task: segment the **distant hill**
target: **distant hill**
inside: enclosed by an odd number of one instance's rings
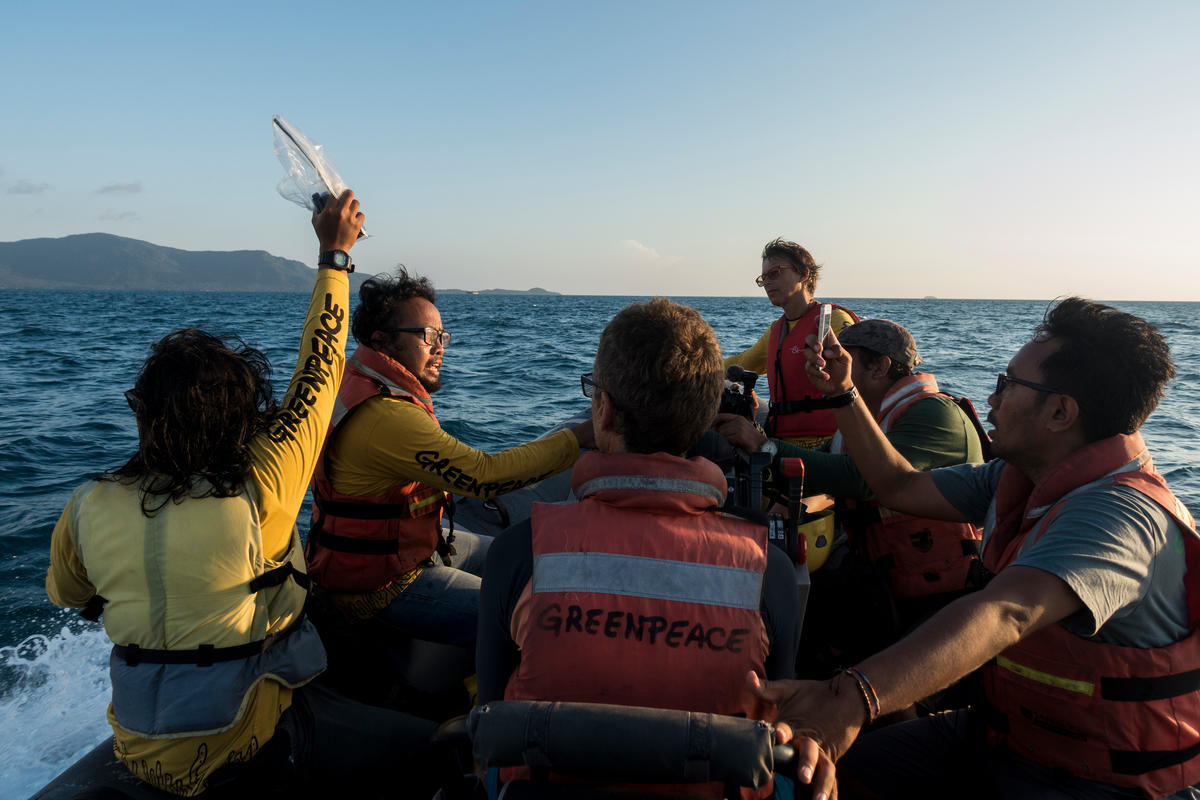
[[[314,266],[272,255],[265,251],[190,251],[156,245],[145,241],[101,233],[89,233],[56,238],[43,238],[0,243],[0,289],[67,289],[201,291],[310,291],[314,281]],[[439,294],[559,295],[537,287],[526,290],[490,289],[477,291],[438,289]],[[350,288],[354,293],[372,274],[355,272],[350,275]]]
[[[190,251],[160,246],[139,240],[101,233],[89,233],[56,238],[44,238],[0,243],[0,288],[96,289],[107,290],[250,291],[309,291],[314,283],[314,268],[300,262],[271,255],[265,251]],[[369,275],[353,273],[350,287],[355,290]]]
[[[437,289],[438,294],[455,295],[461,295],[465,294],[474,295],[561,295],[561,293],[550,291],[537,287],[526,290],[496,289],[475,290],[447,289]]]

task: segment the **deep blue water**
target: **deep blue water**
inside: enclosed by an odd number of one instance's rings
[[[281,391],[294,364],[307,295],[288,293],[130,293],[75,291],[0,291],[0,340],[7,343],[0,378],[7,395],[0,409],[0,797],[26,797],[107,734],[107,644],[100,629],[50,605],[42,591],[51,529],[72,489],[90,475],[124,462],[135,444],[134,420],[123,399],[151,343],[172,330],[193,325],[218,333],[237,333],[269,355]],[[589,370],[601,329],[618,309],[639,298],[582,296],[449,296],[439,302],[446,328],[455,334],[443,368],[444,390],[434,399],[439,419],[448,431],[480,449],[494,451],[531,439],[587,405],[579,391],[579,373]],[[982,417],[996,377],[1045,311],[1045,301],[997,301],[841,299],[862,316],[893,319],[913,331],[927,371],[936,375],[943,390],[971,397]],[[1180,372],[1161,407],[1142,430],[1158,466],[1178,495],[1196,513],[1200,508],[1200,410],[1194,400],[1200,393],[1200,303],[1113,303],[1156,323],[1168,338]],[[777,314],[763,298],[672,298],[695,306],[714,327],[726,352],[736,352],[752,344]]]

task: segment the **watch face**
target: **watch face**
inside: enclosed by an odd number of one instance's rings
[[[349,256],[345,251],[336,250],[322,253],[320,261],[321,264],[327,264],[339,268],[345,268],[350,262]]]

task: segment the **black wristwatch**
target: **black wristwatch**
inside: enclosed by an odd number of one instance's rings
[[[841,408],[852,404],[859,395],[856,387],[853,386],[844,393],[827,398],[828,408]]]
[[[318,265],[340,270],[350,273],[354,271],[354,266],[348,253],[342,250],[331,250],[320,253],[318,260]]]

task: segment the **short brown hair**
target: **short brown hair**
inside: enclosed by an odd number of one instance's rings
[[[775,257],[783,258],[796,270],[797,274],[804,275],[804,282],[811,293],[815,293],[821,265],[817,264],[810,253],[797,243],[780,238],[776,238],[765,245],[761,256],[763,260]]]
[[[648,302],[629,305],[612,319],[601,335],[595,362],[595,379],[600,388],[609,394],[617,410],[621,434],[628,452],[683,454],[710,427],[718,407],[723,386],[723,363],[717,338],[711,328],[695,309],[656,297]]]

